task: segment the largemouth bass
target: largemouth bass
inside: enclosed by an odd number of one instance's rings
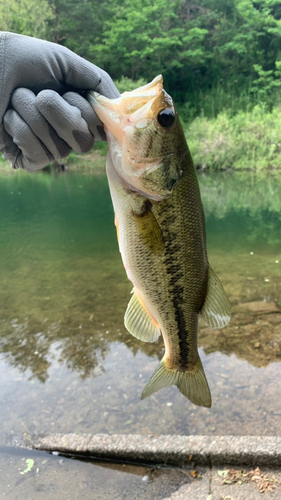
[[[206,244],[205,221],[197,177],[181,124],[172,99],[163,88],[163,82],[161,74],[150,83],[131,92],[126,92],[117,99],[111,100],[92,92],[89,99],[96,113],[104,124],[109,146],[107,161],[107,173],[115,214],[115,221],[121,255],[128,278],[133,284],[133,294],[125,314],[125,326],[132,335],[145,342],[155,342],[162,332],[165,345],[165,355],[142,393],[142,399],[169,385],[174,385],[195,405],[211,407],[211,394],[197,348],[198,314],[200,314],[208,326],[218,328],[225,326],[230,318],[230,306],[223,287],[208,262]]]

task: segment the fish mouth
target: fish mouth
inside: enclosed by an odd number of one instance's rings
[[[160,109],[162,104],[165,107],[169,106],[173,107],[173,101],[163,89],[163,79],[162,75],[158,75],[149,83],[130,92],[125,92],[115,99],[110,99],[95,92],[91,91],[87,93],[87,98],[93,108],[105,127],[105,132],[109,131],[121,143],[125,134],[124,130],[127,125],[132,125],[138,128],[145,128],[153,118],[157,109]]]
[[[122,114],[131,114],[137,111],[154,98],[163,90],[163,79],[162,75],[158,75],[149,83],[132,91],[122,93],[117,99],[110,99],[94,91],[89,91],[86,96],[89,102],[94,106],[98,104],[107,109],[112,118],[115,119],[121,114],[116,110],[121,109]]]

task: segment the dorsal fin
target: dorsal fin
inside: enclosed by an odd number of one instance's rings
[[[133,295],[128,305],[125,315],[124,322],[125,326],[130,333],[137,338],[145,342],[154,342],[160,337],[161,331],[158,324],[152,317],[145,307],[145,305],[135,289],[133,289]]]
[[[201,315],[207,326],[214,328],[221,328],[225,326],[229,321],[231,316],[231,307],[225,292],[221,283],[219,279],[214,272],[211,267],[209,267],[208,282],[207,292],[204,304],[200,312]]]

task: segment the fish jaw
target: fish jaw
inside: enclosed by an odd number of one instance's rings
[[[156,95],[163,90],[163,80],[162,75],[158,75],[152,82],[131,92],[124,92],[119,98],[113,99],[109,99],[95,92],[89,92],[87,97],[92,106],[99,117],[104,124],[106,133],[108,130],[120,141],[120,147],[125,135],[124,128],[132,123],[130,121],[130,117],[134,112],[134,122],[138,128],[145,128],[147,125],[148,119],[144,116],[149,109],[150,105],[150,101],[155,99]],[[136,111],[142,111],[142,116]],[[145,107],[148,103],[149,106]]]
[[[111,100],[94,92],[88,94],[88,98],[96,113],[104,124],[104,128],[108,140],[112,158],[119,158],[114,164],[118,174],[132,191],[136,191],[142,195],[156,201],[163,200],[171,195],[174,186],[181,177],[182,173],[180,167],[178,141],[178,130],[181,126],[172,99],[163,88],[163,80],[161,74],[150,83],[131,92],[126,92],[116,99]],[[175,117],[175,123],[169,130],[163,129],[157,121],[158,113],[168,108]]]

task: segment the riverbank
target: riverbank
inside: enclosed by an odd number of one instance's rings
[[[89,153],[83,154],[72,152],[67,158],[51,163],[43,169],[44,172],[53,171],[51,172],[68,170],[76,172],[80,171],[88,173],[102,173],[105,169],[107,150],[107,142],[97,142],[94,147]],[[12,169],[10,163],[0,155],[0,169],[1,175],[20,173],[16,170]]]
[[[221,171],[230,169],[237,170],[281,170],[281,108],[275,107],[270,113],[261,105],[257,105],[250,111],[239,110],[234,116],[227,110],[221,113],[215,118],[197,117],[189,125],[183,124],[186,137],[196,168],[204,170]],[[64,168],[76,171],[99,171],[104,169],[107,150],[107,143],[98,142],[90,153],[82,155],[72,153],[67,159],[59,161],[58,165],[50,165],[47,169],[56,169]],[[1,159],[0,164],[1,171],[7,172],[11,170],[8,162]]]
[[[197,117],[185,130],[187,141],[196,167],[213,171],[230,169],[239,170],[258,170],[281,169],[281,109],[277,107],[270,112],[266,111],[263,107],[258,105],[250,111],[240,111],[232,117],[227,111],[221,113],[215,118],[210,119],[203,117]]]

